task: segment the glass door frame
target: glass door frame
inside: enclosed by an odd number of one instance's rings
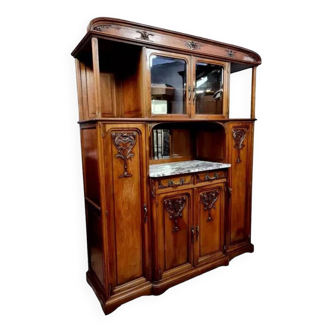
[[[169,118],[170,117],[178,119],[187,119],[191,117],[191,110],[188,97],[188,90],[189,82],[191,82],[191,56],[182,54],[163,51],[152,49],[146,49],[146,82],[147,90],[146,94],[147,106],[148,110],[147,112],[147,116],[156,119],[158,118],[161,119]],[[186,82],[185,97],[186,113],[180,114],[152,114],[151,103],[151,80],[150,59],[151,55],[163,56],[166,57],[180,59],[186,61]]]
[[[229,93],[230,71],[230,63],[222,61],[214,60],[202,57],[198,57],[192,56],[191,63],[191,69],[192,79],[190,85],[196,89],[196,64],[199,62],[218,65],[222,66],[224,70],[223,77],[223,93],[222,110],[222,114],[196,114],[196,105],[194,101],[194,97],[192,98],[190,108],[191,106],[191,117],[198,119],[217,119],[215,120],[229,118]]]

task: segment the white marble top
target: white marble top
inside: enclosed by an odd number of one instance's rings
[[[191,161],[177,162],[166,163],[151,165],[149,167],[149,176],[154,178],[159,177],[169,176],[181,174],[192,173],[204,171],[208,171],[220,169],[227,168],[231,167],[231,164],[204,161],[194,160],[189,160]]]

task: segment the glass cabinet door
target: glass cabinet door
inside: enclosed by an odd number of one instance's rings
[[[221,64],[200,60],[194,62],[195,69],[194,90],[194,98],[195,113],[205,115],[203,114],[219,115],[223,115],[224,93],[225,67]]]
[[[151,115],[183,115],[187,114],[187,95],[186,91],[187,81],[187,65],[188,63],[186,59],[169,56],[165,53],[157,54],[152,53],[149,58],[150,76],[151,102]]]

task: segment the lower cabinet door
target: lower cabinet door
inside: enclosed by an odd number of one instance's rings
[[[158,255],[158,264],[157,279],[160,280],[192,268],[193,264],[193,253],[194,231],[192,218],[193,204],[192,190],[187,190],[183,191],[177,191],[176,193],[162,194],[157,196],[157,218],[156,222]]]
[[[225,184],[221,183],[221,184],[203,187],[195,189],[195,243],[194,247],[195,255],[195,265],[198,265],[210,262],[216,260],[224,255],[225,233]]]

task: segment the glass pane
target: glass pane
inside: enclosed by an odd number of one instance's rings
[[[251,88],[252,72],[250,68],[246,70],[238,71],[230,74],[230,105],[229,118],[250,118],[251,114]]]
[[[152,114],[186,114],[186,62],[185,60],[161,56],[155,55],[150,56],[151,84],[151,110]]]
[[[194,94],[196,109],[196,114],[222,114],[223,112],[222,108],[223,100],[223,67],[219,65],[204,63],[196,63],[196,79],[195,94]]]

